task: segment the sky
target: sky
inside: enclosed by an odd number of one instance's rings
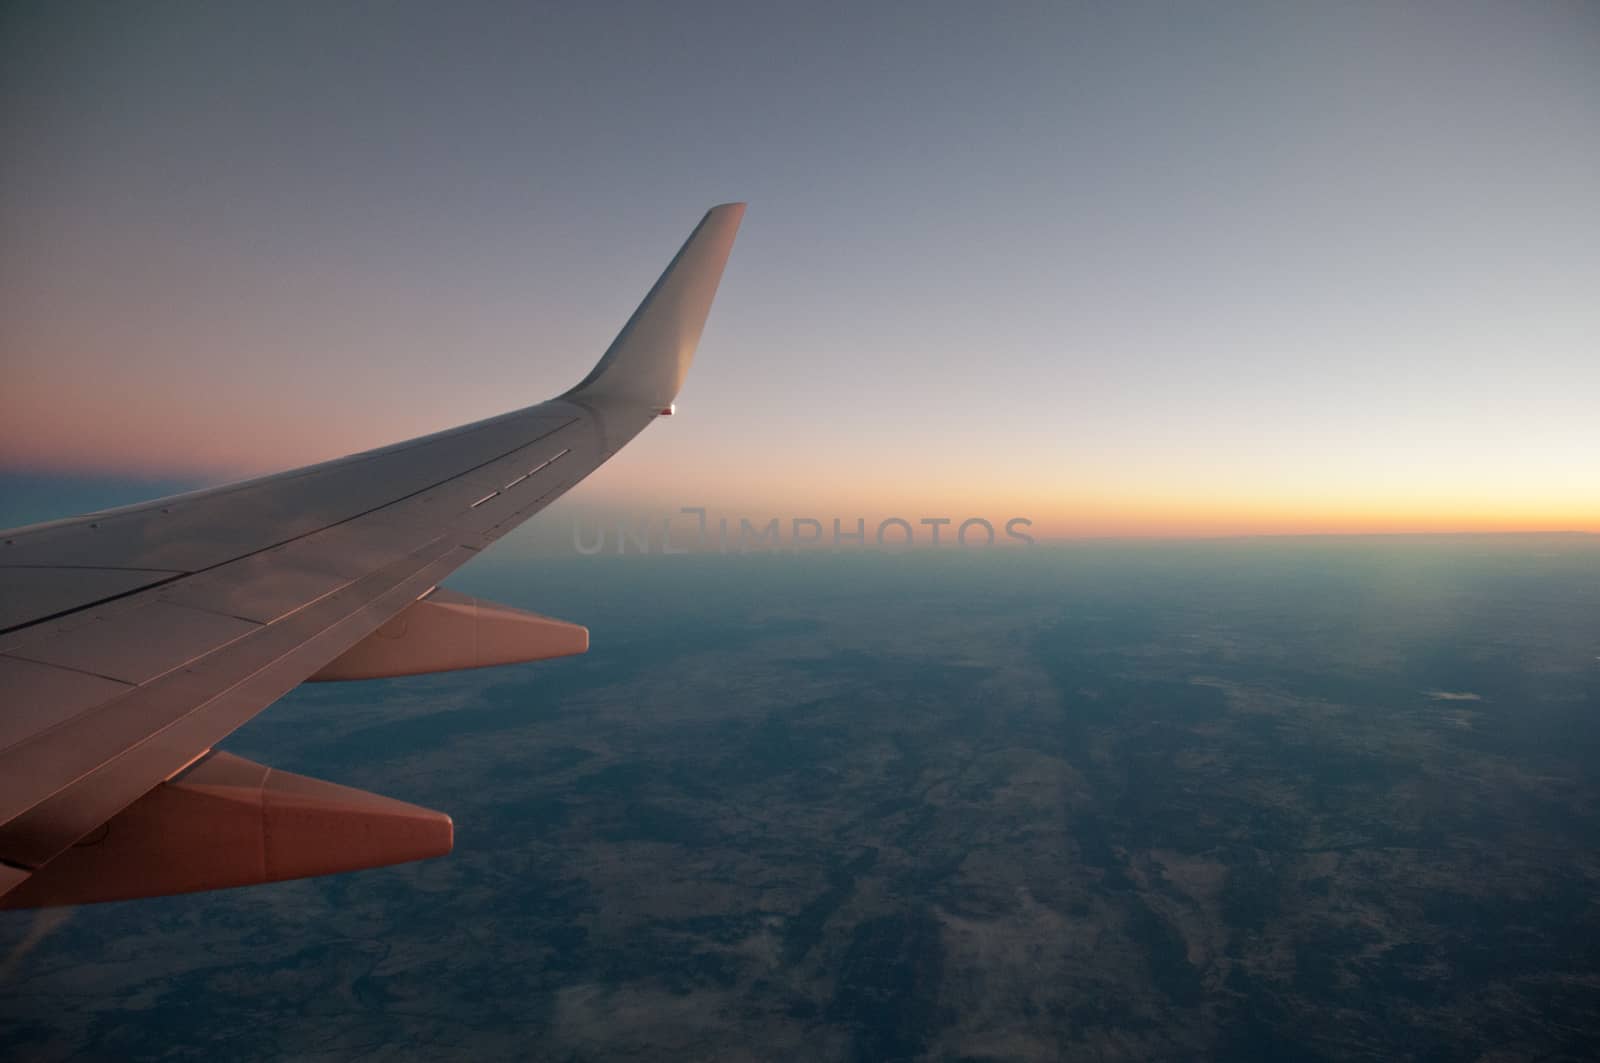
[[[751,204],[679,408],[574,492],[588,505],[648,513],[692,506],[765,517],[1027,517],[1040,537],[1600,529],[1600,8],[1584,4],[383,4],[11,4],[0,15],[0,348],[0,486],[61,509],[108,483],[199,485],[274,471],[473,420],[558,394],[586,373],[706,207],[732,199]]]

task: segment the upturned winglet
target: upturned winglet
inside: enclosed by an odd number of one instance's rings
[[[715,206],[705,215],[591,372],[563,397],[610,404],[668,407],[676,396],[691,363],[746,207],[743,202]]]

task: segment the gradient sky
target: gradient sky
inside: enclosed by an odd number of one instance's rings
[[[1029,516],[1046,535],[1600,528],[1600,8],[1590,4],[849,5],[388,4],[9,4],[0,18],[0,350],[0,468],[19,474],[215,481],[335,456],[540,400],[572,384],[591,366],[705,207],[735,198],[752,205],[679,410],[582,487],[585,501],[625,509],[697,505],[771,515]]]

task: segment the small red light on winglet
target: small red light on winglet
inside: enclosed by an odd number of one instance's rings
[[[675,414],[675,403],[659,409],[659,416],[671,416]]]

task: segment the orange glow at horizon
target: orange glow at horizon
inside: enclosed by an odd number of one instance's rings
[[[950,518],[949,534],[969,516],[989,520],[1003,539],[1005,521],[1018,516],[1032,522],[1022,530],[1039,540],[1085,538],[1176,538],[1266,535],[1600,531],[1600,493],[1590,497],[1536,477],[1479,479],[1481,461],[1419,487],[1401,477],[1375,475],[1362,484],[1359,467],[1325,472],[1322,487],[1285,476],[1258,460],[1216,465],[1203,485],[1142,460],[1111,455],[1078,468],[990,468],[980,456],[930,448],[924,456],[841,454],[821,445],[773,454],[706,445],[718,436],[712,422],[650,431],[573,492],[574,505],[626,512],[672,513],[687,505],[755,522],[809,517],[851,528],[859,516],[870,529],[891,515],[907,520],[925,537],[924,518]],[[385,417],[341,415],[337,396],[308,396],[299,416],[288,416],[288,400],[266,400],[243,408],[189,403],[175,392],[158,393],[151,404],[131,411],[120,405],[118,388],[100,387],[75,397],[74,416],[65,420],[43,403],[0,402],[0,471],[225,482],[334,458],[500,411],[429,407],[425,400],[393,407]]]
[[[611,482],[586,493],[581,487],[573,496],[575,504],[610,513],[674,517],[674,523],[693,524],[693,518],[675,516],[686,507],[704,507],[712,521],[724,516],[734,529],[742,517],[758,528],[776,516],[786,536],[794,518],[813,518],[829,529],[836,518],[848,533],[862,519],[870,537],[879,523],[895,516],[913,525],[919,543],[932,533],[924,520],[948,518],[941,537],[948,541],[963,520],[985,518],[1004,540],[1006,522],[1017,517],[1029,522],[1018,529],[1039,541],[1092,538],[1200,538],[1237,536],[1577,532],[1600,534],[1600,502],[1584,506],[1525,501],[1503,504],[1480,498],[1442,498],[1412,501],[1354,496],[1324,498],[1251,496],[1236,492],[1206,498],[1130,494],[984,494],[907,489],[890,497],[838,485],[839,490],[771,491],[747,495],[722,490],[706,492],[624,491]]]
[[[1348,478],[1322,489],[1263,476],[1260,468],[1219,469],[1214,489],[1180,485],[1151,476],[1120,484],[1114,459],[1101,468],[1041,476],[1039,485],[1029,485],[1020,469],[986,476],[976,461],[958,468],[946,457],[876,463],[865,459],[846,475],[829,454],[775,461],[720,450],[714,462],[682,434],[650,432],[572,492],[573,504],[621,512],[673,513],[686,506],[700,506],[734,520],[809,517],[828,525],[837,517],[848,530],[862,517],[870,530],[891,515],[907,520],[925,537],[924,518],[950,518],[949,535],[967,517],[984,517],[1004,536],[1004,522],[1018,516],[1032,522],[1022,530],[1039,540],[1087,538],[1186,538],[1269,535],[1600,531],[1600,497],[1566,498],[1549,484],[1452,483],[1423,490],[1392,483],[1352,484]],[[282,422],[268,410],[184,409],[168,394],[165,410],[151,407],[117,420],[113,394],[102,390],[99,402],[79,402],[76,424],[53,423],[42,408],[5,408],[8,428],[0,438],[0,471],[226,482],[325,460],[448,426],[451,415],[419,406],[393,421],[333,417],[325,408]]]

